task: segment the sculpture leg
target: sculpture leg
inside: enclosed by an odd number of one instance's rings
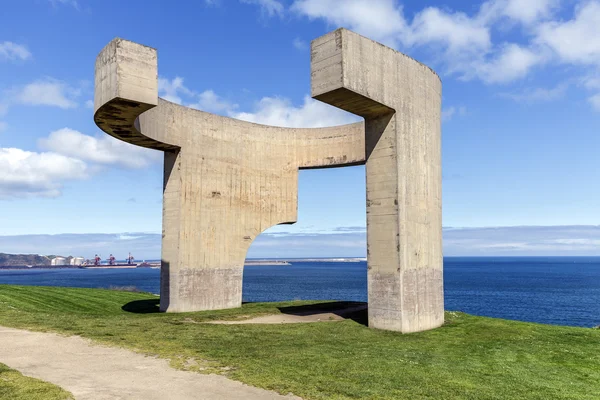
[[[440,114],[441,108],[441,82],[434,72],[425,66],[397,52],[347,30],[341,29],[314,40],[311,47],[312,94],[314,98],[364,117],[366,157],[369,327],[409,333],[439,327],[444,321],[442,263]]]
[[[245,252],[240,252],[237,246],[227,240],[227,226],[223,223],[218,225],[216,221],[226,221],[227,217],[220,212],[219,208],[209,203],[218,199],[207,199],[202,189],[202,178],[209,180],[209,176],[199,169],[192,156],[186,159],[181,152],[165,152],[163,223],[163,236],[160,310],[168,312],[186,312],[240,307],[242,300],[242,277]],[[206,211],[207,207],[213,207],[214,211]]]
[[[427,330],[440,326],[443,322],[443,288],[441,240],[441,208],[439,202],[441,183],[437,176],[440,162],[439,143],[434,135],[404,134],[403,127],[396,126],[401,117],[394,115],[367,121],[366,127],[368,159],[366,165],[367,184],[368,276],[369,327],[398,331],[405,333]]]

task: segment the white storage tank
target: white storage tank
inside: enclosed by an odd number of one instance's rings
[[[73,266],[81,266],[84,262],[84,258],[82,257],[73,257],[70,262],[70,265]]]
[[[55,257],[55,258],[51,260],[51,265],[56,266],[62,266],[67,265],[66,260],[64,257]]]

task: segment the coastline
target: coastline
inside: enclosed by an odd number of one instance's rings
[[[38,265],[0,266],[0,271],[7,270],[49,270],[72,269],[124,269],[147,268],[161,268],[160,262],[142,262],[146,265],[134,264],[130,265],[124,264],[112,265],[80,265],[76,266],[70,265],[55,266],[51,265]],[[290,266],[296,263],[316,262],[331,263],[350,263],[365,262],[367,258],[355,257],[350,258],[310,258],[288,259],[250,259],[245,261],[244,266]]]

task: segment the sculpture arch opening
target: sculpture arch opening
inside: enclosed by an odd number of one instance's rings
[[[366,240],[364,236],[366,229],[365,167],[361,165],[338,168],[300,170],[298,184],[298,219],[295,224],[273,226],[259,235],[251,245],[247,254],[247,259],[278,259],[356,257],[366,257]],[[355,248],[351,243],[339,242],[334,238],[347,238],[342,234],[349,232],[361,232],[363,239]]]
[[[298,193],[298,221],[295,225],[277,226],[269,229],[257,237],[250,247],[243,275],[243,301],[331,300],[367,302],[367,270],[365,261],[355,262],[359,258],[364,260],[366,256],[365,166],[351,167],[303,170],[299,172]],[[271,265],[273,259],[288,261],[291,265]],[[327,262],[315,262],[321,258],[328,258]]]

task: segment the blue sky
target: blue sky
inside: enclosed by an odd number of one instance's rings
[[[0,17],[0,252],[52,252],[44,248],[36,251],[30,244],[39,242],[30,234],[112,234],[91,236],[58,236],[41,241],[90,256],[95,248],[128,248],[146,258],[158,258],[160,246],[137,242],[161,232],[162,157],[158,152],[136,148],[109,138],[94,126],[92,107],[95,56],[116,36],[158,48],[160,95],[174,102],[236,118],[283,126],[325,126],[355,121],[355,117],[310,99],[310,41],[342,25],[395,48],[433,67],[443,80],[443,221],[445,228],[445,252],[449,255],[600,254],[600,134],[600,0],[491,0],[476,2],[453,1],[329,0],[206,0],[165,2],[101,0],[22,0],[3,2]],[[322,256],[363,256],[365,252],[364,168],[356,167],[300,172],[299,222],[294,226],[274,227],[256,240],[248,255],[258,257]]]

